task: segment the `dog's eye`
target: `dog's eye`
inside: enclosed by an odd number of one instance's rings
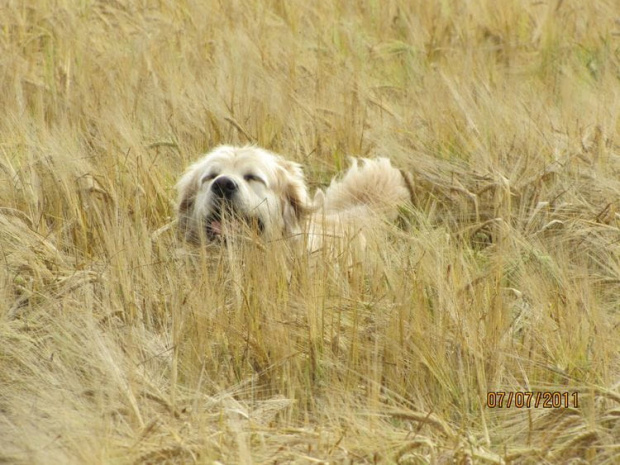
[[[203,184],[212,180],[216,177],[217,177],[217,175],[216,173],[213,173],[206,175],[201,178],[201,184]]]
[[[244,174],[244,178],[247,182],[254,181],[262,182],[262,179],[255,175],[250,173],[249,173],[245,175]]]

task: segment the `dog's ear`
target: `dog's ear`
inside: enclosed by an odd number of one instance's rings
[[[179,238],[191,241],[195,235],[191,225],[191,218],[197,193],[196,177],[194,172],[188,171],[179,181],[176,186],[178,194],[177,206],[178,226],[178,236]]]
[[[280,177],[284,202],[283,209],[283,216],[287,233],[292,233],[299,229],[299,225],[301,221],[310,211],[310,203],[303,172],[301,166],[297,163],[282,159],[279,159],[279,165],[281,169]]]

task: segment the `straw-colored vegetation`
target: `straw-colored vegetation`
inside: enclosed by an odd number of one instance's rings
[[[615,0],[480,1],[247,1],[3,0],[0,13],[0,462],[25,464],[286,463],[620,463],[620,7]],[[174,233],[174,183],[189,162],[219,143],[256,143],[304,164],[312,190],[346,167],[347,155],[386,155],[415,178],[415,207],[404,210],[399,225],[386,225],[391,241],[369,246],[363,261],[289,255],[281,243],[263,247],[199,249],[178,242]],[[518,407],[488,408],[487,392],[509,392],[568,393],[569,408]]]

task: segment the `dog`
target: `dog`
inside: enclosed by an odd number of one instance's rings
[[[177,211],[179,236],[186,241],[197,243],[225,241],[240,237],[252,237],[267,241],[281,240],[303,242],[313,251],[321,248],[327,237],[343,239],[364,236],[364,232],[378,222],[396,220],[400,206],[408,204],[412,198],[411,180],[401,171],[393,167],[387,158],[354,160],[342,178],[333,180],[325,192],[319,189],[311,199],[301,165],[269,151],[255,146],[236,147],[225,145],[216,148],[189,167],[176,186],[178,192]]]

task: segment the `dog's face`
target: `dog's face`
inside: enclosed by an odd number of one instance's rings
[[[180,233],[189,241],[225,239],[231,236],[253,232],[269,239],[299,233],[300,223],[308,205],[308,196],[301,167],[261,148],[221,146],[215,149],[189,168],[177,185],[179,195],[178,208]]]

